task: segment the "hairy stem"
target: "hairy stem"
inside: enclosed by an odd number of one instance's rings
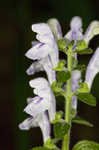
[[[71,124],[71,114],[72,100],[72,87],[71,78],[67,81],[66,88],[66,92],[65,107],[65,119],[67,123]],[[70,129],[68,132],[64,137],[63,141],[62,150],[69,150],[70,138]],[[68,58],[68,65],[67,63],[68,67],[68,71],[70,72],[71,75],[72,69],[72,49],[69,49],[68,51],[67,58],[68,56],[67,60]]]

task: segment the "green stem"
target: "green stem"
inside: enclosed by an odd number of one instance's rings
[[[68,124],[71,124],[71,114],[72,100],[72,89],[71,84],[72,86],[71,82],[71,78],[67,81],[66,92],[65,107],[65,119]],[[70,138],[70,129],[68,132],[64,137],[63,141],[62,150],[69,150]],[[68,65],[67,63],[68,67],[68,71],[70,72],[71,75],[72,69],[72,55],[71,50],[73,49],[69,49],[68,52],[67,56],[68,58],[67,57],[68,61]]]

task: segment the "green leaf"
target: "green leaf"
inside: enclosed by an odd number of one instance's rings
[[[46,147],[49,149],[57,149],[57,148],[52,139],[49,138],[44,145]]]
[[[60,60],[58,63],[57,67],[55,68],[53,68],[53,70],[58,71],[62,71],[66,70],[65,66],[66,62],[65,60]]]
[[[57,45],[58,43],[59,50],[65,53],[66,53],[66,47],[68,44],[68,40],[63,38],[62,38],[58,40]]]
[[[54,125],[54,132],[56,139],[62,139],[68,131],[70,129],[70,125],[68,124],[64,121],[60,122],[59,122],[55,124]]]
[[[79,40],[78,39],[77,44],[76,50],[79,51],[87,48],[87,45],[85,41],[83,40]]]
[[[86,93],[80,93],[78,94],[77,95],[79,100],[91,106],[96,106],[96,101],[95,97],[90,94]]]
[[[50,122],[52,123],[56,123],[61,121],[63,114],[63,112],[61,111],[57,112],[56,111],[55,118],[55,119]]]
[[[90,54],[94,51],[92,49],[88,48],[89,49],[84,49],[80,51],[75,50],[77,51],[76,52],[80,55],[86,54]]]
[[[75,123],[87,126],[92,127],[94,127],[92,126],[94,125],[89,122],[77,116],[78,117],[73,118],[72,121],[74,123]]]
[[[57,73],[57,78],[58,82],[62,82],[63,83],[67,81],[71,76],[69,71],[66,72],[64,71],[60,72]]]
[[[47,148],[42,146],[43,147],[37,147],[31,149],[33,150],[51,150]]]
[[[72,150],[99,150],[99,144],[93,141],[84,140],[79,142],[75,145],[74,146]]]
[[[88,86],[86,82],[81,83],[79,84],[80,86],[77,90],[77,92],[82,93],[89,93],[90,92],[90,88],[89,90]]]

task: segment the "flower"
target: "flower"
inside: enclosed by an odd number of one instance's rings
[[[88,27],[85,33],[83,35],[82,24],[82,19],[80,17],[76,16],[72,18],[70,25],[71,29],[65,36],[65,38],[71,41],[72,40],[76,41],[79,40],[85,40],[86,44],[89,44],[90,41],[94,36],[99,34],[99,21],[92,21]]]
[[[72,92],[75,92],[79,86],[79,84],[81,77],[81,71],[77,70],[73,70],[75,71],[72,71]],[[77,108],[77,96],[73,96],[72,99],[72,108],[76,110]]]
[[[37,36],[36,37],[38,41],[36,41],[32,42],[32,48],[25,54],[26,56],[27,57],[33,60],[39,60],[35,62],[28,68],[29,69],[25,72],[30,75],[36,73],[34,72],[43,71],[45,70],[48,76],[48,79],[51,85],[53,81],[56,80],[55,71],[53,71],[53,67],[54,68],[57,66],[59,59],[58,49],[56,41],[48,24],[42,23],[39,24],[36,24],[32,25],[32,30],[37,33]]]
[[[83,38],[88,45],[90,41],[90,40],[95,36],[99,34],[99,21],[92,21],[88,27],[85,33]]]
[[[48,56],[44,58],[31,64],[30,66],[26,71],[27,74],[30,75],[31,75],[37,72],[42,71],[46,71],[47,76],[50,84],[54,83],[52,82],[56,80],[56,74],[54,70],[53,71],[53,67],[49,56]]]
[[[46,111],[47,110],[48,110],[49,118],[50,120],[54,120],[55,115],[56,111],[56,107],[55,98],[49,84],[47,80],[43,78],[38,78],[34,79],[29,82],[30,86],[30,87],[34,88],[34,94],[38,95],[36,96],[35,97],[31,99],[31,103],[28,104],[24,110],[25,112],[34,117],[42,112]]]
[[[99,47],[98,47],[95,52],[90,61],[87,67],[86,73],[85,76],[85,81],[88,85],[89,89],[91,89],[92,84],[95,77],[99,71]]]
[[[39,60],[43,58],[44,58],[49,55],[52,63],[53,67],[56,67],[57,64],[59,59],[58,52],[58,48],[55,40],[51,30],[48,24],[42,23],[38,24],[36,24],[32,25],[32,30],[37,33],[36,37],[39,42],[37,42],[37,43],[33,45],[33,47],[29,50],[28,51],[25,55],[30,59],[35,60]]]
[[[22,130],[28,130],[33,127],[40,127],[43,135],[43,140],[45,144],[46,142],[50,137],[50,125],[47,114],[45,113],[47,112],[43,112],[39,114],[35,117],[30,117],[25,120],[21,123],[19,124],[19,128]]]
[[[28,104],[24,110],[27,114],[31,115],[32,116],[28,118],[20,124],[19,123],[19,128],[23,130],[28,130],[32,127],[38,127],[38,125],[41,129],[43,135],[43,139],[44,143],[50,138],[50,125],[49,120],[50,119],[51,120],[54,120],[55,115],[56,111],[56,107],[55,98],[52,91],[51,90],[50,85],[46,79],[42,78],[35,78],[37,79],[30,80],[29,85],[30,83],[30,87],[34,88],[34,94],[38,95],[33,98],[28,98],[27,100]],[[47,109],[48,110],[49,118],[49,119],[48,119],[48,117],[46,113],[47,113]]]
[[[57,19],[53,18],[52,18],[47,21],[49,22],[47,22],[51,29],[54,35],[56,40],[60,39],[61,37],[62,39],[62,32],[61,27]]]
[[[65,36],[65,38],[71,41],[74,40],[74,41],[81,40],[83,38],[82,29],[82,21],[80,17],[76,16],[72,18],[70,25],[71,29]]]

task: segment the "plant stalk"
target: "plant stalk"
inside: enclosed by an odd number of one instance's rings
[[[65,106],[65,121],[69,124],[71,124],[71,114],[72,100],[72,85],[71,81],[72,83],[71,79],[72,81],[71,77],[67,82],[66,87],[66,91]],[[70,130],[72,129],[69,129],[68,133],[64,136],[62,148],[62,150],[69,150],[70,138]],[[71,75],[72,71],[72,49],[70,49],[68,50],[67,59],[67,64],[68,70],[70,73]]]

